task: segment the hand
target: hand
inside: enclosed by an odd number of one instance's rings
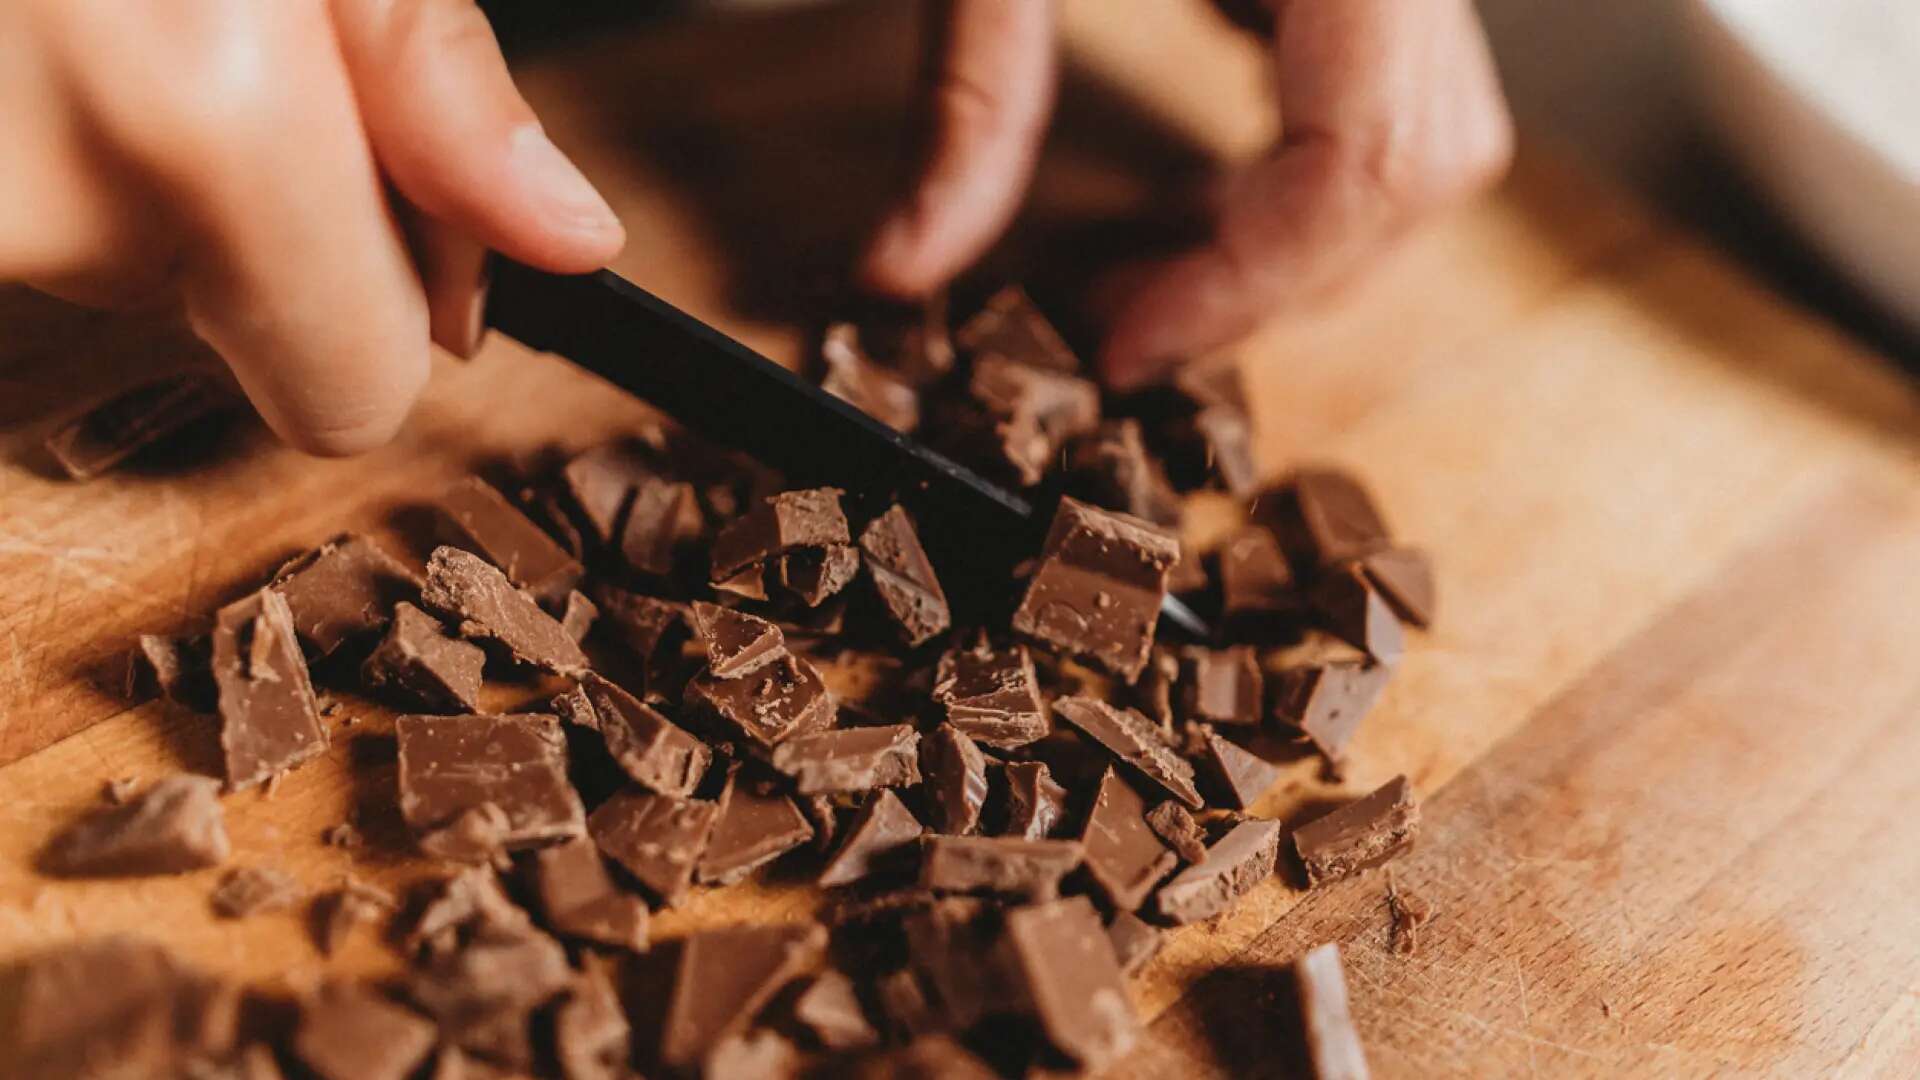
[[[1512,154],[1512,125],[1472,0],[1272,0],[1283,136],[1268,155],[1221,180],[1212,202],[1212,239],[1188,251],[1119,268],[1094,290],[1109,318],[1097,366],[1112,385],[1131,388],[1165,373],[1168,365],[1241,337],[1263,321],[1312,303],[1362,271],[1413,224],[1488,187],[1504,173]],[[977,258],[1011,219],[1030,178],[1053,96],[1055,15],[1052,0],[944,0],[928,161],[907,198],[885,219],[865,255],[861,277],[878,292],[910,297],[931,293]]]
[[[70,299],[114,304],[177,296],[195,330],[221,353],[267,422],[292,444],[317,453],[350,454],[383,442],[396,431],[427,378],[429,338],[461,354],[477,345],[487,248],[559,273],[600,267],[622,247],[625,233],[603,199],[544,134],[510,79],[488,24],[470,0],[10,0],[0,6],[0,279],[24,280]]]

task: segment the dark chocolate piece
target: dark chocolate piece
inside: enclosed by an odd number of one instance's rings
[[[773,790],[757,791],[755,781],[743,781],[739,768],[730,774],[718,802],[719,808],[704,852],[696,866],[696,878],[703,884],[731,884],[744,878],[754,870],[813,838],[813,828],[790,797]]]
[[[640,898],[619,887],[610,874],[596,845],[587,839],[577,839],[540,849],[529,864],[532,890],[548,926],[561,936],[641,952],[648,946],[649,910]]]
[[[1159,890],[1156,899],[1161,916],[1172,923],[1183,925],[1208,919],[1227,910],[1235,901],[1274,874],[1281,827],[1275,820],[1251,819],[1240,822],[1208,849],[1206,858],[1181,872]]]
[[[658,577],[669,576],[680,562],[680,552],[701,538],[706,528],[691,484],[650,476],[638,482],[620,536],[619,549],[622,561],[634,571]]]
[[[1095,431],[1077,438],[1067,448],[1068,483],[1077,495],[1094,504],[1177,530],[1183,519],[1183,505],[1159,464],[1148,456],[1139,420],[1129,418],[1103,422]]]
[[[588,821],[588,830],[601,851],[622,866],[666,906],[674,906],[686,897],[696,865],[705,850],[719,808],[715,802],[628,790],[615,794],[593,812]]]
[[[1039,761],[1007,762],[1001,769],[1005,781],[1006,813],[1002,834],[1034,840],[1047,838],[1066,816],[1067,791],[1052,779],[1047,764]]]
[[[759,500],[746,514],[725,526],[714,539],[711,556],[712,580],[717,582],[729,579],[751,566],[797,548],[850,544],[851,536],[840,503],[840,491],[831,487],[779,493]]]
[[[878,1045],[880,1037],[861,1004],[852,979],[838,971],[828,970],[820,974],[794,999],[793,1018],[820,1047],[833,1051],[861,1050]]]
[[[1216,650],[1197,646],[1184,648],[1179,652],[1182,713],[1186,719],[1213,724],[1258,725],[1264,716],[1263,677],[1257,656],[1250,646],[1239,646]]]
[[[1301,612],[1305,605],[1295,576],[1279,541],[1270,529],[1260,525],[1249,525],[1232,534],[1221,548],[1219,558],[1223,611],[1230,616],[1251,617],[1290,617]]]
[[[1338,944],[1329,943],[1310,950],[1293,963],[1292,968],[1309,1058],[1315,1080],[1368,1080],[1370,1073],[1361,1042],[1350,1011],[1346,982]]]
[[[560,621],[563,631],[576,642],[583,642],[599,614],[597,605],[583,593],[573,589],[567,596]]]
[[[158,694],[173,703],[196,712],[211,713],[217,708],[217,692],[211,671],[210,638],[204,634],[184,639],[145,634],[138,636],[135,648],[129,656],[128,696],[133,699],[139,694]]]
[[[329,655],[346,642],[384,627],[395,604],[415,595],[421,585],[415,574],[365,536],[350,533],[337,536],[317,548],[289,561],[276,572],[269,586],[285,598],[297,635],[319,656]]]
[[[437,1040],[436,1025],[422,1016],[360,987],[337,983],[323,988],[318,995],[302,1004],[299,1022],[290,1043],[294,1056],[318,1080],[407,1080],[424,1061]]]
[[[574,980],[554,1014],[554,1053],[565,1080],[616,1080],[631,1076],[631,1028],[607,964],[592,956]]]
[[[1153,807],[1145,816],[1146,823],[1162,841],[1187,863],[1198,863],[1206,857],[1206,839],[1204,831],[1186,807],[1173,800],[1166,800]]]
[[[892,870],[912,854],[912,843],[924,833],[923,826],[892,790],[883,788],[861,810],[846,830],[846,838],[816,879],[818,884],[827,887],[850,884],[872,874]]]
[[[994,294],[980,311],[954,332],[954,342],[977,362],[983,358],[996,357],[1054,371],[1071,373],[1080,369],[1080,362],[1061,336],[1019,285],[1007,285]]]
[[[1049,532],[1043,560],[1013,617],[1013,629],[1076,656],[1084,657],[1131,682],[1147,663],[1168,574],[1179,555],[1179,541],[1149,523],[1063,498]]]
[[[973,741],[951,724],[942,724],[926,737],[920,748],[920,767],[926,779],[927,807],[932,817],[933,830],[951,835],[967,835],[978,831],[981,814],[988,792],[985,757]]]
[[[1391,536],[1369,494],[1351,474],[1335,469],[1302,469],[1291,475],[1278,491],[1262,497],[1255,511],[1256,518],[1270,525],[1280,538],[1293,564],[1302,567],[1327,566],[1359,558],[1387,546]]]
[[[492,815],[478,808],[493,803],[503,828],[497,839],[504,850],[515,850],[580,836],[586,828],[581,800],[567,779],[567,743],[557,721],[548,715],[409,716],[397,717],[399,807],[406,822],[423,844],[443,830],[456,830],[442,841],[459,841],[459,831],[475,823],[475,814]]]
[[[641,696],[648,701],[677,701],[689,671],[684,670],[681,658],[682,646],[691,636],[691,614],[685,604],[604,586],[596,589],[595,596],[601,612],[601,625],[639,661],[644,683]]]
[[[1430,627],[1436,603],[1436,590],[1430,561],[1424,551],[1408,548],[1393,548],[1368,554],[1360,560],[1360,567],[1369,582],[1402,620],[1421,628]]]
[[[857,576],[860,566],[859,550],[848,544],[837,544],[823,547],[794,550],[778,556],[774,561],[775,576],[782,588],[806,607],[815,608],[843,590]]]
[[[1191,808],[1198,809],[1205,805],[1194,785],[1194,769],[1161,740],[1157,731],[1145,717],[1130,709],[1120,709],[1094,698],[1073,697],[1059,699],[1054,704],[1054,712],[1149,780]]]
[[[942,893],[984,892],[1023,897],[1033,900],[1050,900],[1057,896],[1061,879],[1080,865],[1085,852],[1080,842],[1067,840],[1028,840],[1012,837],[930,835],[923,841],[920,883],[923,888]]]
[[[1313,593],[1314,605],[1332,632],[1341,639],[1363,650],[1383,664],[1391,664],[1398,660],[1404,649],[1404,636],[1400,620],[1357,565],[1350,565],[1331,572],[1318,580]]]
[[[1412,847],[1420,816],[1405,775],[1394,778],[1376,790],[1296,829],[1293,836],[1295,846],[1313,887],[1382,865]]]
[[[904,508],[896,504],[870,522],[862,532],[859,541],[867,572],[883,607],[905,644],[914,647],[945,631],[952,624],[948,601],[918,536],[917,526]]]
[[[298,881],[284,872],[269,867],[250,866],[233,868],[225,874],[209,898],[210,905],[217,916],[227,919],[240,919],[261,913],[289,910],[303,898],[304,892]]]
[[[559,605],[582,578],[583,566],[499,492],[479,477],[468,477],[445,492],[439,504],[446,543],[457,549],[475,553],[501,570],[507,579],[543,603]]]
[[[355,928],[362,925],[378,926],[399,907],[395,898],[384,890],[365,883],[347,874],[340,886],[318,896],[314,902],[314,922],[316,945],[324,956],[332,956],[342,947]]]
[[[406,601],[395,605],[388,633],[363,664],[362,676],[372,688],[392,687],[424,707],[453,712],[478,712],[485,657],[482,648],[448,635],[440,621]]]
[[[525,593],[515,588],[497,568],[473,554],[451,547],[439,547],[430,556],[422,604],[458,624],[459,634],[466,639],[497,642],[518,662],[560,674],[574,674],[587,669],[588,662],[578,643]]]
[[[718,679],[741,678],[787,655],[784,638],[779,628],[770,622],[753,615],[717,605],[696,601],[691,608],[694,629],[706,649],[708,669]]]
[[[1122,911],[1116,913],[1107,926],[1107,933],[1116,960],[1125,976],[1134,976],[1158,954],[1164,942],[1164,934],[1160,929],[1145,922],[1132,912]]]
[[[610,755],[628,776],[645,788],[664,795],[681,796],[690,794],[707,772],[713,754],[706,744],[618,686],[594,673],[586,674],[578,686],[592,706],[594,722]]]
[[[1140,1030],[1112,945],[1091,903],[1084,897],[1077,897],[1015,909],[1007,914],[1004,945],[1009,964],[1023,985],[1022,1001],[1051,1045],[1091,1073],[1119,1060],[1136,1042]]]
[[[974,647],[957,647],[942,656],[931,693],[935,701],[946,706],[948,723],[974,740],[999,749],[1013,749],[1036,741],[1051,732],[1030,654],[1024,646],[1017,645],[995,651],[982,642]]]
[[[1220,804],[1239,810],[1249,809],[1277,781],[1281,770],[1275,765],[1217,734],[1209,733],[1205,738],[1206,751],[1200,758],[1202,771],[1212,788],[1222,796]]]
[[[52,836],[38,863],[43,872],[66,876],[133,876],[180,873],[217,865],[227,858],[231,849],[215,781],[195,776],[177,775],[161,779],[124,804],[98,809]]]
[[[785,741],[773,749],[772,764],[776,769],[794,779],[796,788],[802,795],[869,791],[876,788],[907,786],[921,782],[919,763],[921,736],[909,725],[883,726],[835,729],[798,736]]]
[[[218,690],[218,709],[222,723],[220,738],[229,790],[264,782],[326,751],[329,742],[285,599],[272,589],[262,589],[219,610],[212,638],[212,670]]]
[[[110,470],[134,454],[165,439],[214,414],[235,407],[243,400],[229,381],[211,373],[188,372],[169,375],[123,390],[57,425],[43,441],[49,453],[71,479],[84,482]]]
[[[1384,691],[1392,670],[1381,663],[1362,660],[1335,660],[1324,663],[1280,670],[1272,677],[1274,719],[1311,740],[1315,748],[1337,768],[1344,759],[1345,749],[1363,720]]]
[[[828,326],[820,347],[826,370],[820,386],[824,389],[899,432],[910,433],[919,425],[919,396],[911,385],[872,361],[861,348],[859,331],[852,323],[836,323]]]
[[[691,934],[683,943],[659,1051],[660,1061],[670,1068],[682,1068],[701,1061],[722,1039],[741,1030],[783,985],[820,961],[826,947],[826,930],[817,924],[805,926],[736,926]]]
[[[837,706],[816,668],[806,659],[789,654],[740,679],[722,679],[704,673],[688,685],[685,694],[688,705],[713,714],[759,747],[770,748],[789,737],[831,728],[837,715]]]
[[[1114,909],[1126,912],[1138,909],[1161,879],[1174,869],[1179,861],[1145,821],[1145,800],[1109,765],[1100,784],[1081,835],[1090,879]]]

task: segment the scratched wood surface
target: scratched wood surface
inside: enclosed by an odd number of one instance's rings
[[[1350,791],[1405,771],[1424,798],[1425,833],[1394,879],[1438,910],[1413,957],[1391,952],[1382,875],[1308,893],[1276,877],[1216,924],[1179,932],[1135,986],[1150,1035],[1120,1075],[1287,1074],[1285,962],[1317,942],[1343,941],[1362,1034],[1379,1075],[1915,1075],[1920,1066],[1920,737],[1920,399],[1910,384],[1809,315],[1789,309],[1688,237],[1530,151],[1502,192],[1422,233],[1356,293],[1244,344],[1266,469],[1317,458],[1352,464],[1374,482],[1397,530],[1437,552],[1444,599],[1439,627],[1418,639],[1357,745]],[[219,924],[205,907],[213,874],[115,884],[49,882],[30,867],[49,830],[95,800],[104,778],[217,767],[210,721],[122,696],[121,656],[134,633],[190,627],[292,552],[344,528],[369,529],[411,550],[410,506],[456,475],[556,445],[577,448],[633,425],[642,410],[561,364],[496,341],[470,364],[442,361],[426,401],[396,445],[350,463],[308,460],[277,447],[251,423],[209,437],[186,464],[140,467],[83,487],[54,480],[36,449],[48,415],[131,373],[200,359],[160,322],[101,317],[12,291],[0,303],[0,957],[72,937],[133,929],[220,970],[297,987],[327,970],[390,971],[394,958],[370,937],[323,963],[294,913]],[[832,266],[889,185],[911,64],[904,5],[802,13],[588,44],[525,69],[521,78],[562,143],[578,151],[633,229],[621,268],[777,357],[798,356],[819,270]],[[1067,5],[1066,93],[1029,213],[996,265],[1058,269],[1179,169],[1252,151],[1273,131],[1254,50],[1183,6],[1137,0],[1123,10],[1092,0]],[[385,713],[349,700],[331,754],[289,776],[275,795],[227,799],[238,863],[274,863],[319,889],[346,870],[397,883],[423,875],[391,815],[392,752]],[[714,922],[799,916],[818,898],[778,879],[703,894],[659,924],[662,937]],[[1339,792],[1299,765],[1259,809],[1284,818]],[[372,843],[352,853],[322,846],[320,831],[359,811]]]

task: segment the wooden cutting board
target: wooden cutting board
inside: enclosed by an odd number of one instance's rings
[[[1424,834],[1393,880],[1437,908],[1414,956],[1390,950],[1384,874],[1307,894],[1279,876],[1214,925],[1178,932],[1136,985],[1150,1035],[1120,1074],[1287,1073],[1287,961],[1319,941],[1342,941],[1362,1033],[1378,1075],[1915,1075],[1920,1069],[1920,554],[1920,394],[1872,355],[1758,287],[1696,241],[1529,150],[1503,191],[1421,233],[1351,295],[1262,332],[1238,350],[1256,393],[1263,467],[1320,459],[1349,464],[1374,483],[1397,531],[1436,553],[1444,605],[1359,737],[1350,783],[1336,790],[1300,764],[1260,810],[1283,818],[1404,771],[1423,797]],[[328,971],[390,971],[393,957],[370,937],[323,963],[296,913],[221,924],[206,909],[214,873],[110,884],[50,882],[30,868],[49,830],[96,800],[103,779],[218,768],[211,721],[123,697],[121,660],[133,634],[188,628],[297,550],[352,527],[417,551],[413,507],[455,476],[558,446],[576,449],[633,426],[644,410],[563,364],[496,341],[471,363],[441,362],[428,397],[397,444],[352,462],[307,460],[244,424],[204,443],[186,465],[138,467],[85,486],[54,479],[37,447],[48,416],[135,372],[191,361],[195,350],[153,322],[102,317],[11,290],[0,304],[0,957],[78,936],[129,930],[162,939],[204,965],[297,987]],[[892,178],[912,53],[902,4],[681,27],[547,57],[520,74],[559,139],[587,163],[634,231],[619,268],[777,357],[799,357],[805,320],[822,315],[810,272],[836,265]],[[1274,129],[1254,48],[1180,4],[1067,4],[1066,92],[1029,212],[996,266],[1067,267],[1174,171],[1256,149]],[[227,798],[238,863],[274,864],[321,889],[345,871],[397,883],[422,874],[392,819],[392,749],[383,712],[348,701],[331,754],[289,776],[276,794]],[[793,884],[754,884],[702,895],[658,931],[805,912],[817,897]],[[353,853],[323,846],[319,833],[358,808],[372,843]]]

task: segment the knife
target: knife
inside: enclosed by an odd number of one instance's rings
[[[1051,513],[1043,517],[1033,503],[892,428],[608,269],[584,275],[554,275],[496,256],[486,312],[487,324],[537,351],[555,353],[640,398],[708,441],[743,451],[800,484],[837,486],[863,497],[896,497],[920,522],[922,540],[944,576],[957,566],[967,582],[983,585],[1009,581],[1012,566],[1039,551]],[[1203,641],[1211,636],[1208,626],[1178,599],[1168,595],[1161,609],[1162,620]]]

